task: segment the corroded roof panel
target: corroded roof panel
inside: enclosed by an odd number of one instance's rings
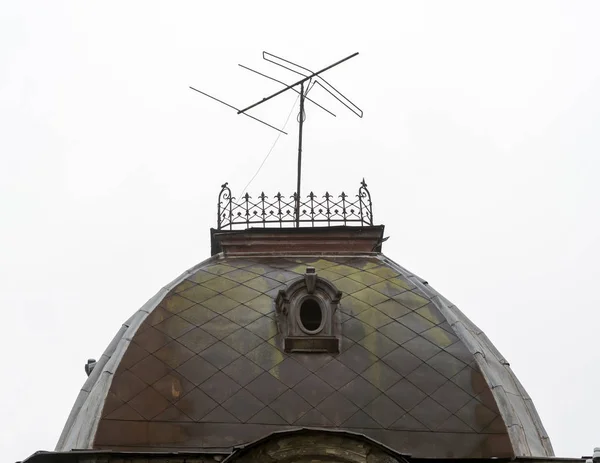
[[[530,399],[490,341],[454,306],[407,271],[380,254],[360,257],[278,257],[214,258],[189,271],[166,288],[135,315],[89,379],[59,443],[59,451],[74,448],[226,448],[257,439],[273,431],[301,426],[345,429],[363,433],[399,451],[425,457],[479,457],[552,454],[551,447]],[[330,281],[344,293],[338,315],[343,335],[341,354],[289,354],[282,351],[272,302],[280,289],[305,272],[307,264],[316,268],[319,276]]]

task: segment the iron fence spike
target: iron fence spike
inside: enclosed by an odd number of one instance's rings
[[[373,219],[371,197],[364,177],[355,200],[351,200],[345,192],[341,192],[337,200],[327,190],[320,200],[313,190],[307,195],[305,200],[300,202],[298,210],[294,205],[297,199],[297,192],[287,197],[278,192],[271,201],[266,201],[268,197],[263,190],[256,201],[251,201],[252,197],[247,191],[238,202],[232,195],[227,183],[222,184],[218,200],[218,229],[232,229],[236,226],[249,226],[260,223],[265,227],[269,224],[278,224],[280,228],[285,224],[293,222],[301,222],[309,227],[313,227],[321,225],[330,226],[338,224],[349,225],[356,223],[363,225],[373,225]]]

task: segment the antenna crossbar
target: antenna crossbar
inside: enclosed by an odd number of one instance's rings
[[[241,64],[237,64],[242,68],[252,72],[266,78],[286,86],[288,85],[286,83],[267,75],[246,66]],[[332,112],[315,101],[307,96],[305,96],[306,100],[311,102],[334,117],[337,116]],[[301,92],[293,88],[293,91],[300,95]]]
[[[357,52],[332,64],[298,81],[293,84],[289,85],[285,88],[243,109],[238,111],[238,114],[242,114],[251,109],[275,97],[296,86],[301,84],[342,63],[360,54]]]
[[[305,117],[304,104],[306,99],[328,113],[335,117],[335,114],[309,97],[308,94],[317,84],[352,112],[359,117],[363,118],[363,111],[322,77],[321,74],[342,63],[358,55],[358,51],[316,72],[270,53],[263,51],[263,59],[294,73],[301,75],[302,79],[290,85],[246,66],[239,64],[239,66],[254,73],[283,85],[284,88],[243,109],[239,109],[217,98],[190,86],[191,89],[235,110],[238,114],[242,114],[282,133],[287,134],[286,132],[247,113],[251,109],[276,97],[287,91],[292,90],[299,94],[300,106],[300,111],[298,119],[299,126],[298,141],[298,160],[296,192],[294,196],[294,220],[296,227],[300,227],[301,205],[301,192],[303,133],[303,128]],[[345,206],[346,196],[342,194],[342,203],[345,215]],[[249,198],[248,194],[245,194],[246,202]],[[231,216],[231,203],[228,209]],[[329,204],[329,196],[327,195],[327,204]],[[327,214],[329,214],[329,206],[327,206]],[[261,221],[265,222],[264,215]],[[344,225],[347,220],[344,216]],[[363,216],[361,208],[361,221]],[[359,191],[359,196],[363,194]],[[311,192],[311,202],[313,197]],[[262,197],[264,203],[264,193]]]
[[[344,95],[326,80],[323,76],[319,75],[315,82],[352,112],[360,118],[363,118],[363,111]],[[265,51],[263,53],[263,59],[271,63],[297,74],[305,76],[314,72],[307,68]],[[270,57],[296,67],[306,72],[304,73],[296,70],[272,59]]]

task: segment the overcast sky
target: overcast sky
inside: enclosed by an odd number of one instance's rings
[[[217,193],[225,180],[238,195],[270,149],[278,133],[188,89],[192,85],[240,107],[281,88],[236,66],[240,62],[291,83],[297,77],[261,60],[264,49],[316,70],[357,51],[361,55],[328,72],[327,79],[365,111],[361,120],[316,87],[311,95],[338,115],[334,118],[307,103],[304,146],[304,191],[354,193],[364,175],[373,196],[375,221],[386,225],[385,254],[422,277],[465,312],[494,341],[533,398],[558,456],[588,456],[599,443],[600,384],[598,263],[600,259],[599,172],[600,124],[600,2],[455,2],[114,2],[6,1],[0,7],[0,299],[4,331],[0,339],[3,369],[0,385],[0,453],[5,461],[21,460],[40,448],[52,451],[83,381],[85,359],[99,357],[122,323],[163,285],[210,255],[209,228],[215,225]],[[295,186],[297,129],[294,112],[287,129],[249,189],[251,194],[293,193]],[[252,113],[281,128],[297,98],[289,92]]]

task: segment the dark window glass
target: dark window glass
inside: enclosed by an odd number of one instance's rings
[[[306,330],[311,331],[315,331],[320,327],[322,320],[322,313],[321,309],[319,305],[315,300],[311,299],[306,299],[302,304],[300,310],[300,318],[301,322]]]

